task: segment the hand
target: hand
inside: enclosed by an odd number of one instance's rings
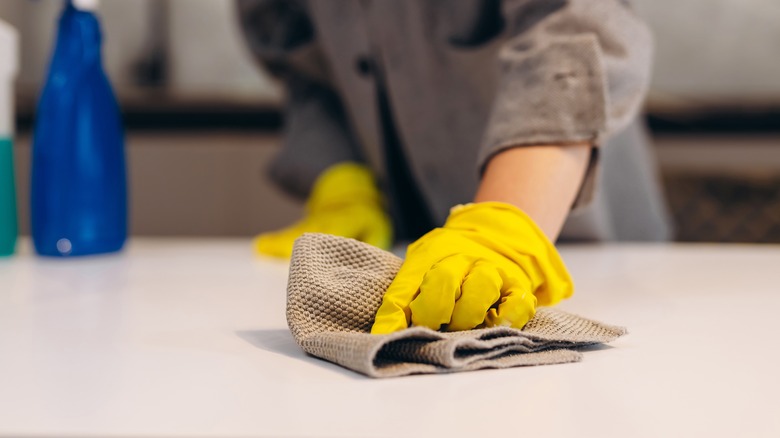
[[[384,296],[371,331],[374,334],[384,334],[404,329],[412,325],[452,331],[495,326],[506,326],[521,328],[533,317],[537,304],[552,305],[573,294],[572,281],[555,247],[529,217],[513,205],[497,202],[486,202],[454,207],[445,225],[430,232],[408,247],[406,259]]]
[[[255,253],[282,258],[290,258],[294,241],[304,233],[309,232],[326,233],[356,239],[388,250],[392,243],[392,224],[382,206],[382,197],[376,186],[370,171],[364,166],[353,163],[343,163],[327,169],[316,181],[306,205],[306,214],[303,219],[287,228],[274,232],[260,234],[254,241]]]

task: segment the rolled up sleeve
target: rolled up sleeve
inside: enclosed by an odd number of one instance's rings
[[[479,154],[479,165],[482,170],[492,156],[508,148],[529,145],[560,145],[588,142],[598,147],[613,134],[625,127],[637,115],[646,93],[649,81],[652,55],[652,38],[648,29],[623,0],[518,0],[506,2],[503,7],[504,21],[509,38],[499,51],[500,72],[497,92]],[[588,203],[592,196],[599,152],[595,149],[575,206]]]

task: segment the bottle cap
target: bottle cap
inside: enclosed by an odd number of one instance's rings
[[[72,0],[73,5],[78,9],[82,10],[91,11],[96,11],[99,5],[99,0]]]

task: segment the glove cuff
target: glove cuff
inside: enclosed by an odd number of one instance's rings
[[[516,206],[508,203],[493,201],[461,204],[452,207],[444,227],[454,229],[475,230],[487,227],[493,232],[504,234],[509,238],[513,235],[523,232],[531,232],[539,239],[549,245],[553,244],[546,235],[530,216]]]
[[[378,189],[372,173],[368,167],[355,163],[348,162],[332,166],[325,170],[316,180],[306,204],[306,208],[309,212],[332,208],[336,206],[360,203],[369,203],[382,206],[382,196]]]

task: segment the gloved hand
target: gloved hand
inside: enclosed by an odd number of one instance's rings
[[[290,258],[294,241],[304,233],[309,232],[326,233],[356,239],[388,250],[392,243],[392,224],[382,205],[382,196],[377,188],[370,170],[362,165],[351,163],[343,163],[328,168],[316,181],[306,205],[306,215],[302,220],[287,228],[274,232],[260,234],[254,241],[255,253],[283,258]]]
[[[529,217],[519,209],[511,205],[498,202],[486,202],[453,207],[444,227],[435,229],[408,247],[406,259],[384,296],[371,331],[374,334],[385,334],[404,329],[411,325],[454,331],[481,327],[506,326],[521,328],[533,317],[537,303],[543,305],[552,305],[573,294],[572,281],[555,247]]]

